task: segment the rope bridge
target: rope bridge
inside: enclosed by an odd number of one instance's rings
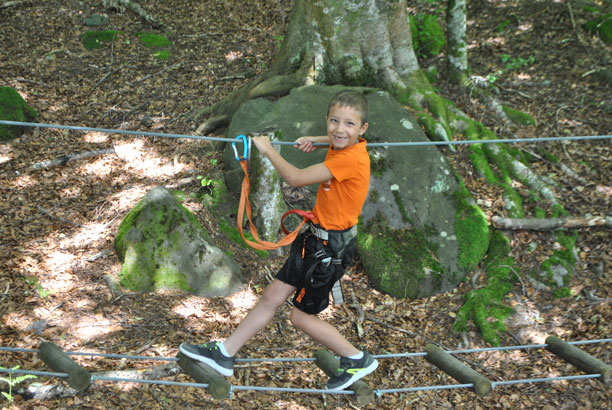
[[[554,336],[549,336],[544,344],[539,344],[445,351],[433,344],[427,345],[426,352],[385,354],[373,355],[377,359],[424,357],[431,363],[461,383],[459,384],[409,387],[388,389],[371,389],[361,379],[346,390],[337,390],[233,385],[205,364],[190,359],[180,353],[177,357],[164,357],[85,352],[64,352],[54,344],[47,342],[42,343],[39,349],[0,347],[0,351],[9,352],[37,353],[44,363],[52,368],[53,372],[4,368],[0,368],[3,373],[65,378],[72,387],[80,391],[85,390],[92,381],[107,381],[121,383],[137,383],[205,388],[217,399],[231,398],[234,392],[248,390],[274,392],[357,395],[358,400],[363,404],[385,394],[435,390],[444,390],[464,388],[471,388],[480,396],[487,396],[495,387],[516,384],[599,379],[607,386],[612,385],[612,366],[604,363],[576,347],[580,345],[610,343],[612,339],[602,339],[566,342]],[[484,352],[537,349],[546,348],[560,358],[576,366],[588,374],[567,376],[495,381],[490,381],[457,359],[453,355]],[[198,382],[183,382],[126,378],[92,375],[68,356],[85,356],[118,359],[177,362],[181,367]],[[296,362],[313,361],[326,373],[334,371],[337,366],[337,358],[327,351],[321,350],[316,353],[315,358],[237,358],[235,362]]]

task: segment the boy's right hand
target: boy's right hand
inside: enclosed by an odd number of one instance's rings
[[[313,137],[304,136],[299,138],[295,141],[295,143],[294,147],[304,152],[309,153],[315,150],[317,148],[312,144],[315,142]]]

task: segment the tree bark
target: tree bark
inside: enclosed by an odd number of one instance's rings
[[[467,78],[468,66],[468,55],[466,29],[466,0],[448,0],[447,5],[447,28],[448,46],[447,55],[448,77],[451,82],[458,85],[464,84]]]

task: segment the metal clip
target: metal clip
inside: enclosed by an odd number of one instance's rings
[[[332,260],[331,256],[326,258],[322,259],[322,261],[321,261],[325,266],[329,266]]]

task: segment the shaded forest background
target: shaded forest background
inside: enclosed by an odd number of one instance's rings
[[[207,181],[222,178],[221,156],[211,143],[64,131],[53,129],[33,129],[17,140],[0,145],[0,227],[0,280],[1,346],[36,348],[42,340],[53,341],[66,350],[168,356],[175,356],[179,343],[224,337],[252,305],[279,266],[283,258],[262,258],[239,243],[228,240],[230,229],[209,212]],[[105,10],[101,2],[66,1],[33,2],[0,10],[0,86],[13,86],[40,114],[39,122],[190,134],[199,126],[198,110],[212,104],[265,70],[281,43],[292,3],[269,0],[186,3],[143,1],[139,3],[164,25],[156,30],[132,12]],[[591,76],[592,71],[610,65],[612,50],[581,26],[592,16],[574,1],[468,1],[468,33],[471,72],[493,83],[501,100],[535,117],[535,125],[519,127],[501,123],[473,96],[446,83],[444,55],[421,59],[422,68],[436,67],[440,74],[436,91],[505,138],[610,134],[612,112],[611,87]],[[147,191],[160,184],[185,192],[185,202],[215,239],[235,255],[250,286],[232,297],[207,300],[178,293],[111,295],[103,277],[120,271],[112,243],[122,218]],[[542,343],[546,335],[555,334],[566,340],[600,339],[611,335],[612,265],[611,231],[595,227],[578,231],[578,258],[568,297],[556,298],[550,290],[536,290],[527,275],[560,246],[551,232],[512,232],[512,255],[520,262],[519,282],[506,302],[516,310],[501,345]],[[357,260],[345,285],[348,304],[332,307],[323,314],[355,342],[376,354],[423,351],[426,342],[449,348],[485,346],[475,328],[463,339],[448,333],[466,292],[482,285],[485,278],[480,268],[455,292],[418,300],[395,300],[372,289]],[[236,393],[233,399],[217,403],[201,389],[124,384],[97,383],[87,394],[38,402],[17,396],[13,408],[262,408],[352,408],[349,397],[245,392]],[[383,395],[371,408],[609,408],[612,395],[599,381],[588,381],[500,387],[488,398],[478,398],[468,390]],[[577,182],[544,157],[530,164],[554,181],[564,207],[573,215],[609,215],[612,201],[612,146],[608,140],[574,143],[548,143],[544,148],[577,172],[584,182]],[[493,381],[574,374],[579,372],[544,351],[472,354],[464,358]],[[241,364],[232,384],[319,388],[327,378],[313,364]],[[291,328],[283,309],[267,329],[240,353],[244,357],[311,357],[318,346]],[[367,382],[378,389],[454,383],[420,358],[384,360]],[[504,215],[501,193],[474,174],[465,148],[460,147],[449,157],[487,216]],[[106,13],[117,36],[100,48],[88,50],[83,46],[84,21],[89,15]],[[98,358],[78,360],[90,371],[153,367],[155,362],[129,362]],[[33,170],[34,164],[75,153],[112,148],[115,153]],[[46,370],[34,354],[2,354],[0,366]],[[438,14],[444,22],[444,7],[435,2],[409,1],[410,13]],[[144,31],[166,36],[171,43],[150,49],[142,39]],[[611,363],[609,343],[583,347],[604,362]],[[355,332],[360,308],[365,314],[363,339]],[[183,373],[169,379],[189,381]],[[541,144],[524,147],[536,153]],[[35,381],[50,384],[56,381],[42,378]]]

